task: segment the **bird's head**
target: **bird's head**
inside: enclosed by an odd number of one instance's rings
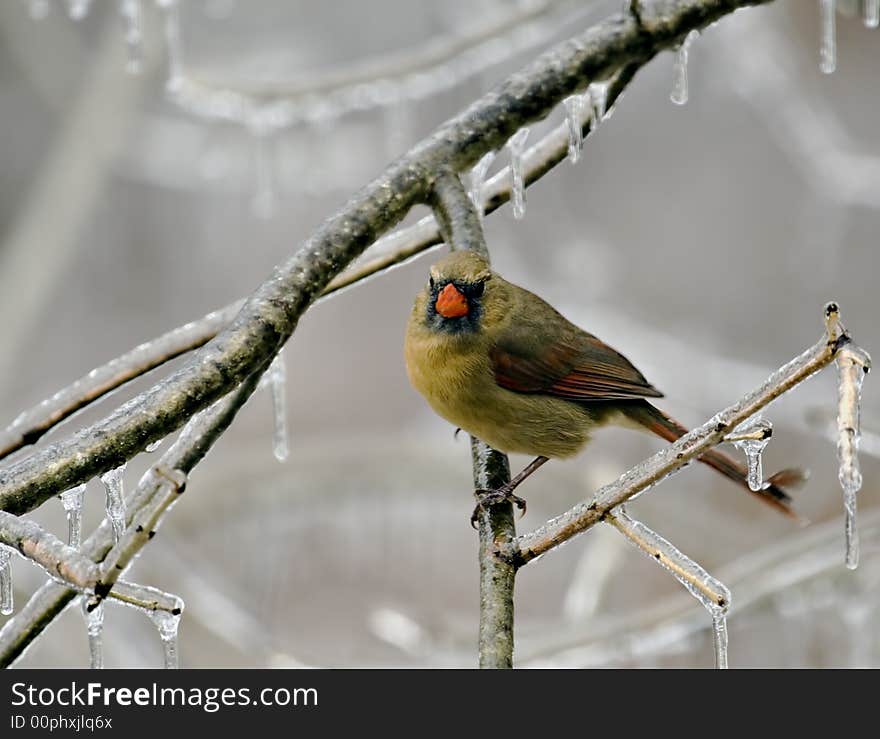
[[[473,252],[457,251],[447,255],[431,267],[425,298],[425,321],[429,327],[455,334],[475,333],[480,329],[487,302],[493,301],[492,273],[487,261]]]

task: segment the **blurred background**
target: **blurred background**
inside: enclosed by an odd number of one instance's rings
[[[320,222],[399,154],[545,48],[619,9],[620,1],[515,0],[336,0],[330,3],[217,0],[138,2],[34,0],[0,3],[0,314],[0,419],[6,421],[94,367],[159,334],[250,293]],[[659,405],[691,427],[734,401],[821,336],[823,303],[839,300],[845,324],[866,350],[880,348],[876,276],[880,262],[880,107],[875,87],[880,65],[880,32],[863,25],[859,1],[838,1],[836,72],[819,72],[819,8],[817,2],[782,0],[736,13],[703,33],[690,48],[690,102],[670,103],[674,54],[663,53],[642,70],[574,166],[564,163],[528,191],[525,219],[517,222],[506,205],[485,221],[494,267],[627,355],[667,397]],[[407,383],[402,358],[403,326],[435,252],[310,309],[286,348],[290,457],[282,465],[273,458],[270,393],[258,392],[192,477],[186,495],[134,566],[129,578],[179,594],[186,602],[180,646],[183,666],[475,666],[478,614],[477,541],[468,523],[472,505],[469,443],[433,413]],[[731,588],[730,664],[737,667],[880,666],[880,395],[871,376],[864,383],[861,515],[862,561],[855,573],[844,569],[842,504],[835,451],[836,373],[833,367],[779,400],[765,414],[776,426],[764,470],[806,465],[813,475],[797,495],[798,509],[814,523],[801,529],[700,465],[670,479],[630,506],[630,513],[664,535]],[[674,579],[607,527],[599,526],[519,572],[515,660],[519,666],[712,666],[711,618]],[[518,530],[532,530],[660,448],[662,442],[624,430],[608,430],[575,460],[548,464],[520,490],[530,503]],[[107,667],[160,666],[163,650],[150,619],[111,602],[104,619]],[[86,666],[89,652],[81,613],[72,607],[28,651],[18,666]],[[52,432],[42,443],[68,435],[166,374],[166,366]],[[19,608],[44,579],[36,568],[17,558],[12,564]],[[86,494],[85,534],[103,517],[103,489],[93,479]],[[33,515],[62,537],[67,526],[56,500]],[[130,463],[125,482],[132,487],[152,460],[145,454]],[[561,105],[529,140],[565,119]]]

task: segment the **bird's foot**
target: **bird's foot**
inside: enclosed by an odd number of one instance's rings
[[[481,509],[485,510],[494,505],[506,502],[513,503],[521,512],[521,516],[525,514],[526,510],[526,500],[513,493],[513,488],[506,485],[494,490],[482,489],[475,490],[475,496],[478,496],[478,501],[474,509],[470,520],[472,527],[477,528],[476,525],[479,515]]]

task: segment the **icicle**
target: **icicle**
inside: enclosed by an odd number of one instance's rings
[[[628,540],[670,572],[707,610],[712,615],[716,666],[719,670],[727,668],[727,642],[726,615],[730,607],[731,595],[728,589],[698,564],[689,558],[661,536],[642,523],[631,518],[622,507],[618,507],[610,514],[606,515],[606,522],[618,529]]]
[[[286,412],[286,367],[282,349],[275,357],[267,370],[267,381],[272,397],[274,421],[273,438],[273,455],[281,463],[287,459],[289,452]]]
[[[839,379],[838,392],[838,417],[837,421],[838,435],[839,480],[844,496],[846,547],[846,567],[853,570],[858,566],[859,554],[859,545],[856,518],[857,505],[855,496],[862,486],[862,477],[859,466],[858,453],[860,438],[860,411],[861,389],[864,377],[870,366],[870,357],[858,347],[847,345],[838,352],[836,361]]]
[[[88,14],[92,0],[68,0],[68,13],[70,18],[77,21],[85,18]]]
[[[828,74],[833,73],[836,68],[836,0],[819,0],[820,5],[821,25],[820,68],[823,73]]]
[[[142,11],[141,0],[119,0],[119,7],[124,25],[124,37],[127,55],[126,70],[133,75],[141,71],[143,56],[142,46],[143,38]]]
[[[592,83],[588,86],[588,91],[591,107],[591,114],[594,127],[599,125],[604,119],[606,115],[608,83],[598,82]]]
[[[103,645],[102,636],[104,617],[104,601],[99,602],[93,609],[89,610],[90,597],[86,595],[81,598],[81,606],[87,629],[90,657],[90,669],[103,669]]]
[[[525,144],[529,134],[529,127],[522,127],[505,143],[510,153],[510,162],[513,214],[516,219],[523,219],[525,212],[525,187],[522,157]]]
[[[277,196],[275,182],[272,143],[269,129],[257,123],[252,123],[249,128],[253,136],[254,148],[255,190],[251,202],[251,209],[256,216],[266,219],[271,218],[275,211]]]
[[[689,47],[699,35],[699,31],[693,30],[686,35],[684,40],[677,49],[674,65],[674,73],[673,86],[670,97],[672,102],[679,105],[687,104],[689,95],[688,82],[688,67]]]
[[[880,0],[863,0],[863,19],[865,27],[870,28],[878,28],[880,25]]]
[[[484,217],[484,206],[483,189],[486,174],[496,155],[496,151],[490,151],[481,158],[471,170],[469,176],[469,196],[476,210],[481,223]]]
[[[164,440],[165,439],[157,439],[156,441],[152,442],[145,447],[144,451],[147,453],[152,453],[156,451],[160,447]]]
[[[762,460],[762,453],[772,435],[772,423],[761,419],[760,413],[739,425],[724,440],[733,442],[737,448],[744,451],[747,459],[748,473],[747,477],[749,488],[753,491],[761,491],[764,487]]]
[[[81,542],[82,507],[86,485],[82,484],[69,490],[62,492],[59,497],[66,513],[68,524],[68,545],[75,549],[79,549]]]
[[[13,614],[14,606],[13,591],[11,567],[10,562],[12,553],[10,548],[5,545],[0,545],[0,614],[5,615]]]
[[[728,669],[728,636],[726,620],[726,615],[714,613],[712,615],[715,658],[715,665],[716,669]]]
[[[180,13],[178,0],[158,0],[158,4],[163,14],[163,23],[168,67],[167,70],[166,89],[173,92],[180,87],[182,76],[182,58],[183,54],[180,27]]]
[[[125,530],[125,520],[126,514],[123,490],[123,478],[126,464],[107,472],[100,478],[106,489],[106,512],[113,528],[114,538],[114,543],[119,541]]]
[[[562,100],[566,110],[566,116],[569,136],[568,143],[568,160],[573,164],[578,162],[583,144],[583,137],[584,113],[589,101],[589,95],[573,95]]]
[[[30,17],[34,20],[42,20],[46,18],[50,10],[50,5],[48,0],[29,0],[28,6]]]
[[[158,610],[151,612],[150,617],[158,629],[164,650],[164,669],[179,669],[178,633],[179,625],[184,605],[181,599],[177,598],[179,605],[173,613],[163,610]]]

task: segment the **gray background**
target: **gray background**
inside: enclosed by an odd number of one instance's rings
[[[818,4],[784,0],[741,12],[705,32],[690,49],[691,100],[684,108],[669,103],[673,55],[664,53],[640,73],[608,122],[587,142],[579,165],[563,164],[529,191],[526,218],[516,222],[506,206],[486,221],[495,267],[625,353],[667,396],[659,405],[688,425],[702,423],[819,337],[823,303],[836,298],[851,332],[868,351],[880,345],[875,284],[880,216],[879,34],[842,12],[838,15],[839,71],[827,77],[818,71]],[[7,420],[95,366],[160,333],[247,294],[327,216],[392,158],[550,43],[547,39],[426,99],[368,108],[327,121],[291,126],[268,145],[277,189],[272,217],[255,215],[254,137],[242,127],[196,117],[165,99],[161,21],[152,3],[145,3],[146,64],[141,76],[127,75],[116,3],[96,0],[88,19],[75,24],[55,1],[45,20],[31,20],[26,2],[0,3],[0,355],[0,411]],[[475,664],[477,605],[476,539],[467,522],[471,507],[469,449],[407,384],[401,352],[403,325],[432,257],[427,256],[311,309],[287,347],[291,457],[282,465],[272,458],[270,396],[259,392],[193,476],[187,494],[133,568],[131,578],[177,593],[187,602],[180,647],[184,666],[469,666]],[[836,411],[833,367],[774,404],[767,414],[776,426],[764,467],[808,466],[813,476],[797,495],[798,507],[814,524],[802,530],[706,469],[691,468],[639,499],[629,510],[732,587],[731,666],[878,666],[879,494],[880,406],[873,376],[865,381],[861,568],[844,571],[842,510],[834,444],[826,434]],[[610,531],[599,527],[522,570],[517,581],[517,660],[520,665],[710,666],[710,619],[673,579]],[[282,83],[391,50],[412,48],[518,5],[500,0],[297,3],[194,0],[183,5],[182,28],[187,69],[216,81]],[[530,508],[517,527],[524,532],[582,499],[663,444],[626,430],[608,430],[578,459],[548,465],[522,488]],[[144,616],[110,604],[106,617],[106,666],[161,665],[160,641]],[[24,666],[83,666],[89,658],[81,616],[71,608],[19,662]],[[552,38],[571,36],[620,4],[599,2],[585,13],[560,2]],[[164,372],[160,371],[56,430],[50,441],[101,415]],[[13,565],[19,605],[42,580],[37,569],[18,559]],[[86,528],[100,521],[104,493],[94,480],[87,493]],[[60,534],[65,528],[59,504],[49,503],[34,516]],[[133,460],[125,481],[133,486],[150,459]]]

